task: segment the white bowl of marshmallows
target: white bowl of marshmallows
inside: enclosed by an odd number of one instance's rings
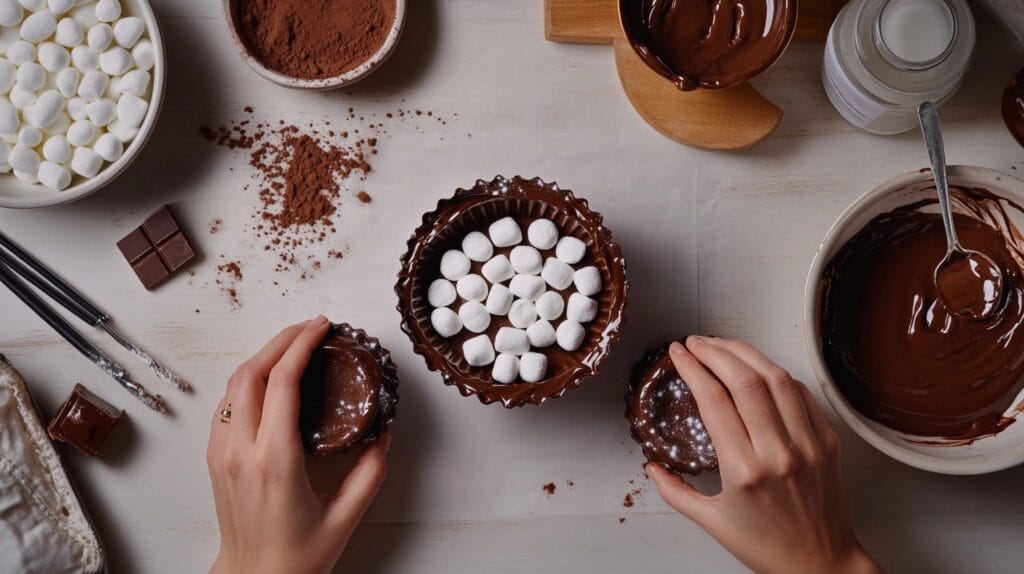
[[[143,148],[156,123],[163,97],[165,81],[165,61],[162,41],[154,13],[146,0],[0,0],[0,208],[36,208],[64,204],[81,198],[109,184],[129,166]]]

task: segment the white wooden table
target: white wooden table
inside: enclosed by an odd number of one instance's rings
[[[670,511],[640,476],[642,457],[629,438],[621,398],[628,369],[646,348],[673,336],[702,331],[750,340],[804,380],[812,379],[801,336],[803,281],[815,248],[836,215],[853,199],[887,177],[921,167],[927,161],[917,133],[884,138],[856,132],[832,110],[819,83],[821,44],[796,44],[756,85],[787,111],[776,133],[751,151],[726,155],[688,149],[659,136],[635,115],[620,90],[609,48],[545,43],[540,0],[414,0],[407,30],[393,61],[349,93],[304,94],[271,86],[244,66],[229,43],[217,1],[154,0],[169,52],[169,92],[156,134],[138,162],[112,188],[65,208],[28,212],[0,211],[0,226],[110,310],[123,331],[153,350],[197,387],[192,395],[169,394],[173,415],[157,416],[123,393],[12,297],[0,292],[0,349],[22,370],[47,416],[79,380],[129,412],[102,461],[65,453],[118,572],[197,572],[206,568],[216,553],[218,538],[204,456],[210,416],[230,371],[283,325],[321,313],[367,328],[393,350],[403,376],[388,482],[341,562],[345,572],[619,572],[742,571],[742,567],[701,530]],[[589,198],[626,250],[633,289],[623,339],[599,376],[547,406],[509,411],[462,397],[426,369],[401,332],[391,288],[406,238],[438,198],[494,174],[541,176]],[[350,251],[310,280],[270,273],[273,262],[242,230],[257,200],[241,188],[250,181],[245,156],[202,142],[197,128],[237,119],[247,104],[264,120],[344,122],[344,109],[381,114],[399,107],[429,109],[450,118],[448,125],[409,122],[390,126],[365,187],[375,199],[369,206],[346,197],[333,245]],[[914,470],[878,454],[837,422],[844,442],[845,474],[860,535],[866,547],[895,572],[1020,572],[1024,534],[1024,467],[973,479],[941,476]],[[942,111],[950,161],[1024,174],[1024,154],[1004,129],[997,111],[1000,88],[1024,59],[1003,31],[983,17],[975,70],[959,93]],[[173,203],[205,256],[192,279],[178,277],[152,294],[141,289],[113,244],[161,203]],[[246,262],[241,309],[234,311],[213,282],[220,253]],[[224,219],[223,232],[210,236],[205,228],[216,215]],[[637,505],[623,508],[624,494],[642,488]],[[128,363],[152,389],[161,384]],[[548,481],[559,485],[553,497],[541,491]],[[286,297],[270,281],[283,281]]]

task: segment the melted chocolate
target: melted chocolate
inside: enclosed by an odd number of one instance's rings
[[[1024,69],[1021,69],[1009,83],[1003,93],[1001,107],[1003,119],[1008,129],[1020,145],[1024,147]]]
[[[768,0],[619,0],[621,22],[626,35],[636,51],[646,63],[660,74],[673,81],[680,90],[692,90],[698,88],[723,88],[743,83],[766,69],[777,60],[787,46],[795,29],[797,11],[795,0],[774,0],[774,11],[768,14]]]
[[[377,340],[367,337],[365,333],[346,324],[333,326],[324,341],[314,354],[303,376],[301,387],[300,429],[307,452],[318,455],[343,452],[358,443],[365,444],[381,434],[394,417],[395,404],[397,400],[397,372],[387,351],[382,348]]]
[[[398,309],[403,319],[403,329],[414,343],[414,350],[425,358],[429,369],[440,372],[446,384],[456,386],[464,396],[475,395],[484,403],[500,401],[508,407],[542,403],[549,398],[557,397],[594,374],[618,338],[628,291],[622,251],[603,224],[603,216],[590,210],[587,202],[552,184],[515,177],[510,180],[499,177],[490,182],[478,181],[474,188],[457,190],[453,197],[439,202],[437,210],[424,215],[423,222],[410,239],[395,289],[399,300]],[[575,236],[586,243],[589,253],[580,265],[594,265],[601,271],[603,288],[598,296],[599,314],[587,327],[586,339],[579,350],[568,352],[554,346],[542,350],[548,358],[548,377],[540,382],[503,384],[492,381],[491,367],[471,367],[464,361],[461,344],[477,334],[464,331],[447,339],[439,336],[430,324],[431,308],[425,295],[429,284],[438,277],[439,261],[446,250],[460,247],[462,238],[471,231],[485,231],[490,224],[506,216],[515,218],[525,233],[528,223],[539,218],[552,219],[562,235]],[[506,317],[493,317],[486,334],[493,337],[501,326],[508,326]],[[472,272],[479,273],[482,264],[474,263]],[[509,249],[496,249],[496,253],[508,253]],[[554,251],[541,252],[547,257]]]
[[[935,201],[922,201],[876,217],[842,247],[825,269],[822,303],[822,328],[825,360],[835,382],[852,405],[869,418],[906,434],[963,441],[995,433],[1013,421],[1005,415],[1024,386],[1024,282],[1021,269],[1024,242],[997,198],[985,190],[952,187],[956,225],[962,245],[990,257],[1003,273],[1002,295],[993,312],[981,318],[960,315],[947,307],[938,293],[934,279],[935,266],[945,256],[946,240],[940,215],[920,211]]]
[[[631,433],[635,441],[641,445],[644,454],[648,461],[658,464],[675,473],[697,475],[706,471],[718,472],[717,455],[699,413],[697,405],[688,387],[679,375],[670,358],[667,344],[648,353],[634,368],[626,396],[626,415],[631,424]]]

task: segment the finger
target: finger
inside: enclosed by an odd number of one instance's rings
[[[784,452],[788,452],[793,443],[787,432],[763,377],[733,354],[721,347],[712,344],[702,337],[690,336],[686,342],[687,348],[717,377],[728,390],[743,422],[748,431],[754,450],[764,455],[776,456]]]
[[[730,461],[734,456],[738,460],[748,455],[752,450],[750,438],[735,406],[726,389],[682,344],[675,342],[670,345],[669,351],[670,357],[676,369],[691,391],[704,424],[721,461]]]
[[[386,476],[386,457],[391,441],[390,434],[384,434],[364,448],[356,464],[346,477],[328,509],[328,519],[340,536],[346,536],[352,532],[372,503]]]
[[[282,438],[295,441],[299,440],[300,381],[313,353],[323,340],[330,326],[327,318],[321,315],[306,325],[270,372],[263,408],[263,414],[258,435],[262,436]]]
[[[801,384],[799,388],[810,423],[816,435],[826,452],[838,454],[839,442],[838,437],[832,427],[827,420],[810,391],[807,387]]]
[[[658,464],[650,463],[644,466],[646,473],[654,482],[662,499],[674,509],[704,528],[713,515],[714,498],[703,494],[694,487],[679,477],[671,473]]]
[[[809,448],[814,444],[815,432],[811,425],[799,388],[803,385],[792,378],[790,374],[752,346],[741,341],[713,338],[708,338],[705,340],[730,352],[761,375],[769,390],[789,436],[802,448]]]

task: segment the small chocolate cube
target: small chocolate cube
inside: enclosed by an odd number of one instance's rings
[[[153,289],[170,276],[170,272],[156,252],[151,252],[133,265],[134,269],[139,279],[147,290]]]
[[[183,267],[195,257],[192,247],[185,238],[183,234],[179,233],[170,238],[158,248],[158,252],[163,262],[172,273]]]
[[[196,257],[196,253],[167,206],[163,206],[140,226],[117,243],[119,248],[147,290],[152,290],[173,274],[184,267]]]
[[[137,228],[121,240],[117,244],[124,257],[131,263],[135,263],[145,255],[152,251],[152,245],[151,243],[141,228]]]
[[[90,457],[96,456],[125,411],[116,408],[89,391],[82,384],[77,384],[71,394],[51,420],[48,426],[49,435],[54,439],[72,445]]]
[[[166,206],[162,206],[159,210],[146,219],[141,228],[149,238],[153,244],[159,244],[165,241],[170,237],[180,231],[178,224]]]

